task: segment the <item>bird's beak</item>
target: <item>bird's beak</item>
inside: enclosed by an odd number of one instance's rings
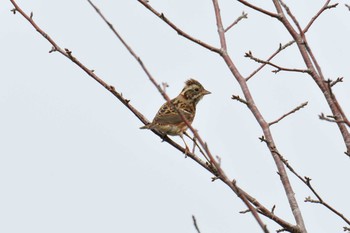
[[[211,94],[211,92],[204,89],[202,93],[203,93],[203,95]]]

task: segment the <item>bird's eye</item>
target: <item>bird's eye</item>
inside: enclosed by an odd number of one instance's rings
[[[198,92],[199,90],[199,88],[195,88],[195,91]]]

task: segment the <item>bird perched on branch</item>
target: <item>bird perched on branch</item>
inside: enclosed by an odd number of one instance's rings
[[[152,122],[140,128],[141,129],[154,129],[159,131],[164,134],[174,136],[179,135],[185,144],[186,148],[185,154],[189,149],[184,139],[183,140],[183,135],[189,126],[182,119],[181,115],[191,124],[193,122],[196,112],[196,106],[201,99],[206,95],[212,93],[205,89],[199,82],[193,79],[190,79],[185,82],[185,86],[182,90],[180,94],[169,102],[164,103],[160,108],[154,118]],[[180,116],[179,112],[181,112]]]

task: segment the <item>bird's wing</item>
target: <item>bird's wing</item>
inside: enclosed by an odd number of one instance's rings
[[[172,108],[166,103],[160,109],[155,117],[154,122],[156,122],[159,124],[175,124],[183,122],[181,117],[176,110]],[[191,122],[193,121],[194,115],[194,114],[188,111],[181,109],[179,109],[186,119],[187,119]]]

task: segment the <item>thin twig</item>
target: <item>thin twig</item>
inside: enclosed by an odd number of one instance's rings
[[[249,15],[243,11],[241,15],[231,24],[224,30],[225,33],[229,30],[235,25],[243,19],[249,18],[247,16]]]
[[[350,127],[350,123],[347,119],[337,120],[336,121],[336,116],[330,115],[326,115],[323,113],[322,112],[319,116],[320,121],[321,120],[324,120],[329,122],[338,123],[344,123],[349,127]]]
[[[216,53],[220,53],[220,50],[217,48],[196,38],[195,38],[182,30],[175,25],[172,21],[167,18],[164,14],[157,11],[147,2],[143,0],[138,0],[139,4],[140,3],[157,16],[172,28],[180,35],[197,44]]]
[[[142,123],[146,124],[149,122],[146,117],[143,116],[135,107],[131,105],[129,100],[123,97],[121,93],[117,92],[113,86],[108,84],[95,74],[94,71],[88,68],[83,64],[75,57],[73,56],[71,51],[67,49],[63,49],[45,32],[35,23],[33,19],[24,12],[17,4],[14,0],[10,0],[15,8],[12,12],[18,12],[34,27],[36,31],[40,34],[52,45],[52,49],[49,52],[57,51],[58,52],[73,62],[91,77],[113,94],[116,98],[132,112]],[[183,153],[185,153],[186,149],[182,147],[168,137],[155,130],[152,130],[153,132],[165,141]],[[204,168],[210,172],[212,172],[211,168],[207,164],[194,154],[189,152],[187,155],[193,159]]]
[[[248,106],[248,102],[240,97],[239,95],[232,95],[231,99],[236,100]]]
[[[317,15],[313,16],[307,25],[304,30],[304,33],[306,33],[311,26],[315,21],[325,10],[330,9],[337,7],[338,3],[337,3],[330,5],[329,6],[330,0],[327,0],[323,6],[321,8],[316,14]]]
[[[236,186],[236,182],[230,182],[228,183],[228,179],[221,169],[221,167],[219,167],[218,171],[224,175],[224,182],[228,184],[231,184],[231,188],[237,195],[245,204],[251,212],[254,218],[255,218],[259,225],[265,233],[269,232],[269,231],[266,225],[262,220],[258,214],[256,210],[251,204],[246,195]],[[227,52],[227,47],[225,34],[222,21],[218,0],[212,0],[214,8],[217,29],[220,41],[221,51],[220,55],[222,56],[226,63],[229,61],[224,59],[230,59]],[[228,65],[231,69],[235,69],[234,63],[230,63],[232,64]]]
[[[269,123],[270,126],[277,123],[286,117],[294,113],[302,108],[304,108],[308,103],[309,102],[305,102],[301,104],[292,110],[287,113],[283,115],[279,118],[276,120]]]
[[[257,11],[274,18],[279,18],[279,15],[275,13],[268,11],[262,8],[252,4],[244,0],[239,0],[237,1]]]
[[[306,69],[304,69],[288,68],[282,67],[273,63],[269,61],[267,61],[254,57],[251,51],[245,53],[245,57],[247,57],[259,63],[266,64],[271,66],[277,69],[272,71],[273,73],[277,73],[281,71],[294,72],[306,73],[310,73],[310,71]]]
[[[280,44],[278,49],[265,61],[269,62],[278,54],[283,50],[285,49],[294,43],[296,42],[292,40],[285,44],[284,45]],[[247,81],[251,78],[263,68],[268,64],[266,63],[262,63],[262,65],[260,66],[249,75],[246,77],[246,81]]]
[[[294,23],[296,25],[301,36],[304,38],[304,33],[298,21],[295,16],[294,16],[290,10],[290,9],[283,0],[279,0],[281,4],[286,11],[289,16],[290,16]]]
[[[195,228],[198,233],[201,233],[198,226],[197,221],[194,215],[192,215],[193,224]]]
[[[321,204],[337,215],[341,218],[348,224],[350,225],[350,220],[347,218],[341,213],[324,201],[320,195],[313,187],[311,184],[311,178],[310,178],[306,176],[302,176],[298,173],[295,170],[285,158],[277,151],[274,152],[281,158],[281,159],[287,168],[300,180],[310,189],[312,193],[316,196],[317,200],[314,200],[310,198],[312,197],[307,197],[305,200],[305,202],[309,202]]]
[[[347,7],[350,12],[350,5],[346,4],[345,3],[345,7]],[[350,231],[350,230],[349,229],[349,231]]]
[[[329,5],[330,0],[327,0],[323,7],[317,12],[315,16],[313,16],[305,28],[304,27],[303,33],[305,34],[310,28],[316,20],[324,11],[328,9],[335,8],[338,4],[338,3],[331,5]],[[293,40],[283,44],[285,45],[280,44],[279,47],[266,61],[270,61],[276,56],[283,50],[296,42]],[[249,75],[248,75],[246,79],[247,81],[251,78],[263,68],[267,65],[264,63],[260,66]]]
[[[328,80],[330,81],[330,86],[332,87],[338,83],[343,82],[343,77],[338,77],[337,79],[333,81],[332,80]]]

